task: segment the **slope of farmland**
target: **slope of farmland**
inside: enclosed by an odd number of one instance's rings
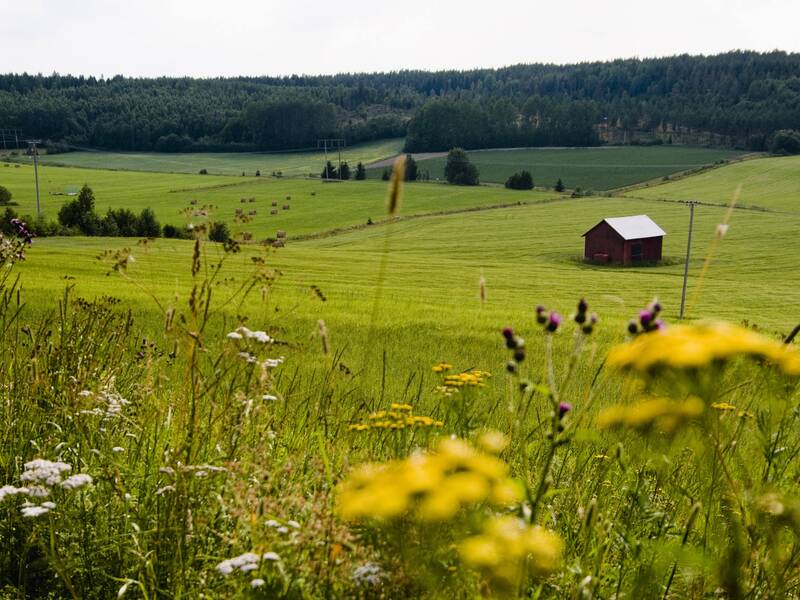
[[[228,222],[234,232],[249,231],[257,237],[273,235],[277,229],[287,230],[291,235],[305,234],[380,220],[384,216],[386,187],[382,181],[357,181],[325,183],[318,179],[281,179],[268,177],[250,178],[80,169],[44,166],[39,171],[43,213],[54,220],[62,203],[70,199],[63,191],[87,184],[94,190],[97,212],[102,215],[110,208],[128,208],[138,213],[144,208],[152,208],[162,224],[196,224],[211,220]],[[405,187],[403,213],[409,215],[544,200],[558,195],[551,192],[518,192],[486,187],[473,188],[419,183]],[[26,166],[0,168],[0,184],[12,191],[18,213],[25,215],[36,214],[33,166]],[[234,222],[236,210],[242,210],[247,218]],[[206,208],[208,217],[198,216],[196,212]]]
[[[318,317],[327,319],[331,331],[356,345],[369,324],[382,253],[388,253],[382,314],[386,325],[420,337],[419,343],[458,354],[464,327],[488,342],[506,320],[522,326],[530,321],[532,307],[538,302],[567,311],[578,297],[586,296],[612,330],[622,332],[624,320],[655,295],[665,304],[668,319],[675,319],[679,302],[687,221],[685,208],[676,204],[619,198],[615,199],[569,200],[454,215],[441,215],[368,228],[313,240],[293,243],[268,258],[284,274],[276,296],[295,308],[281,318],[302,328],[312,328]],[[720,317],[737,321],[743,318],[781,332],[792,328],[797,317],[786,313],[800,283],[796,270],[795,234],[800,218],[744,210],[734,211],[729,232],[715,255],[696,301],[697,278],[724,209],[704,206],[697,210],[689,295],[690,317]],[[95,260],[99,250],[132,246],[129,240],[99,239],[40,239],[21,268],[29,295],[47,297],[60,292],[68,275],[78,294],[91,296],[106,290],[108,266]],[[664,266],[625,268],[582,264],[582,233],[602,217],[645,212],[666,229]],[[116,286],[115,293],[137,302],[138,310],[149,305],[140,291],[147,288],[166,301],[188,285],[191,243],[156,240],[138,251],[128,274],[141,286]],[[227,275],[238,281],[256,249],[246,246],[242,255],[231,259]],[[484,307],[479,304],[477,283],[481,273],[487,279],[489,299]],[[322,289],[328,301],[321,305],[308,290],[313,283]],[[408,340],[395,342],[400,353]]]
[[[181,173],[195,173],[204,168],[211,174],[242,176],[242,172],[251,177],[258,170],[264,175],[269,175],[274,171],[280,171],[285,175],[306,175],[320,173],[324,166],[325,154],[321,151],[258,153],[247,152],[209,153],[166,153],[78,151],[64,154],[44,155],[40,158],[43,164],[105,169]],[[348,162],[353,170],[359,160],[365,164],[397,154],[402,149],[403,139],[388,139],[356,145],[342,150],[342,160]],[[328,158],[335,162],[338,158],[338,153],[329,150]]]
[[[739,200],[739,205],[775,210],[800,212],[800,155],[790,157],[776,157],[750,160],[731,164],[686,178],[646,188],[631,190],[625,195],[652,199],[685,200],[697,200],[716,203],[730,203],[736,188],[741,184],[742,190]]]
[[[504,183],[512,173],[525,169],[531,172],[536,186],[552,187],[560,177],[568,189],[580,188],[587,190],[607,190],[657,178],[739,156],[740,152],[706,148],[668,145],[647,147],[625,146],[613,146],[594,148],[541,148],[468,151],[469,158],[479,168],[481,181],[489,183]],[[420,170],[429,172],[432,179],[443,179],[446,160],[443,156],[419,161]],[[373,173],[378,177],[381,171],[377,170]]]

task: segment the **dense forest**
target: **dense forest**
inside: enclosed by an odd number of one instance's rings
[[[320,137],[344,137],[349,144],[386,137],[407,136],[408,151],[432,151],[460,147],[547,146],[552,145],[583,146],[604,143],[704,143],[763,149],[778,129],[800,129],[800,54],[737,51],[713,56],[679,56],[655,59],[633,59],[566,65],[529,64],[496,69],[429,72],[419,71],[321,76],[251,77],[204,79],[176,78],[141,79],[118,76],[110,78],[17,74],[0,75],[0,128],[18,128],[26,135],[48,139],[51,152],[76,147],[153,151],[244,150],[280,150],[312,147]]]

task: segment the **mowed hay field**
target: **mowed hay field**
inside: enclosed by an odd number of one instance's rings
[[[282,152],[204,153],[161,153],[77,151],[69,153],[42,156],[40,161],[44,164],[103,169],[182,173],[198,173],[200,169],[206,169],[209,174],[241,176],[244,171],[247,177],[255,175],[256,170],[260,170],[262,176],[271,175],[273,171],[281,171],[283,175],[304,176],[320,173],[324,166],[324,151]],[[359,161],[365,164],[396,155],[402,150],[403,139],[387,139],[344,148],[341,154],[342,160],[348,162],[353,170]],[[338,151],[330,150],[327,155],[335,163],[338,159]]]
[[[721,169],[715,169],[666,184],[632,190],[625,195],[653,199],[682,200],[698,200],[715,203],[730,203],[737,185],[741,185],[744,192],[738,201],[739,205],[779,211],[800,212],[800,157],[790,156],[749,160],[729,165]]]
[[[40,168],[39,177],[43,214],[52,219],[57,218],[58,208],[71,197],[57,194],[88,184],[94,191],[97,213],[103,215],[110,208],[125,207],[138,213],[144,208],[152,208],[161,223],[178,225],[199,224],[210,220],[228,222],[233,233],[249,231],[257,238],[272,236],[280,229],[292,236],[366,224],[368,220],[377,221],[385,217],[386,185],[379,181],[358,181],[324,183],[318,179],[254,177],[249,178],[81,169],[45,166]],[[403,212],[408,215],[545,200],[559,196],[551,192],[515,192],[490,187],[468,188],[420,183],[406,186]],[[0,183],[12,192],[18,214],[34,215],[36,210],[33,166],[0,167]],[[247,216],[247,222],[233,222],[238,209]],[[209,216],[199,215],[205,209]]]
[[[797,384],[800,354],[779,341],[798,321],[792,310],[800,282],[795,241],[800,215],[736,208],[731,213],[727,235],[715,241],[717,226],[729,213],[723,204],[696,208],[688,317],[746,322],[747,328],[677,327],[688,212],[684,203],[625,197],[572,197],[426,184],[405,185],[401,217],[429,192],[431,205],[452,195],[484,210],[418,216],[289,241],[285,248],[243,243],[238,253],[209,242],[76,237],[35,239],[24,261],[0,272],[0,318],[6,343],[0,346],[1,472],[4,477],[0,507],[0,582],[31,597],[70,597],[369,598],[628,598],[789,597],[800,582],[800,557],[793,551],[800,512],[796,512]],[[603,217],[647,213],[667,231],[662,265],[624,268],[583,264],[581,235]],[[365,190],[383,220],[385,185],[286,180],[257,184],[292,196],[328,185],[339,201],[341,223],[361,224],[357,190]],[[667,329],[629,339],[628,319],[665,318]],[[571,320],[581,297],[600,318],[593,331],[582,330]],[[549,332],[535,321],[538,302],[566,317]],[[638,373],[622,370],[628,360],[656,358],[658,367]],[[494,194],[527,200],[492,208],[485,205]],[[662,306],[640,312],[657,295]],[[318,226],[309,211],[305,227]]]
[[[605,321],[600,329],[622,337],[626,320],[656,295],[662,301],[667,319],[676,320],[679,307],[689,209],[683,205],[630,199],[562,199],[525,206],[405,220],[289,244],[286,248],[269,251],[267,262],[283,273],[273,295],[281,300],[280,323],[296,331],[311,333],[319,317],[326,320],[333,339],[356,358],[370,328],[382,257],[386,253],[379,326],[372,343],[385,347],[404,369],[418,361],[421,353],[429,359],[475,360],[496,346],[497,329],[505,323],[525,327],[537,302],[567,312],[578,297],[587,297]],[[700,272],[724,209],[715,207],[697,207],[689,292],[689,317],[746,320],[775,332],[788,332],[797,318],[785,310],[794,300],[800,278],[793,266],[796,260],[795,237],[800,218],[746,210],[734,210],[729,231],[716,252],[698,294]],[[187,293],[192,243],[156,240],[139,247],[134,240],[60,238],[37,240],[20,271],[31,307],[45,305],[68,284],[83,298],[105,293],[113,280],[113,295],[120,297],[147,321],[155,307],[142,291],[153,293],[163,304]],[[664,245],[665,265],[653,267],[607,267],[582,264],[583,233],[603,217],[647,213],[668,232]],[[265,251],[244,245],[243,253],[230,257],[220,279],[219,295],[236,288],[252,263],[251,256]],[[129,247],[137,260],[127,268],[133,283],[119,282],[117,273],[109,273],[110,260],[97,260],[103,250]],[[483,306],[479,300],[478,279],[485,276],[488,298]],[[323,303],[309,290],[317,285],[327,299]],[[152,316],[155,329],[161,325],[161,316]],[[212,256],[222,254],[213,244]]]
[[[523,170],[530,170],[536,186],[553,187],[560,177],[567,188],[600,191],[613,189],[734,158],[740,156],[741,152],[693,147],[665,145],[644,147],[612,146],[595,148],[521,149],[469,151],[467,156],[479,168],[481,182],[503,184],[513,173]],[[430,173],[432,179],[444,179],[445,157],[419,160],[419,168]],[[382,170],[376,169],[370,172],[379,177]]]

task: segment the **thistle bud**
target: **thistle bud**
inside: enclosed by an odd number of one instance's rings
[[[558,328],[562,321],[562,317],[556,312],[551,312],[547,320],[547,323],[545,328],[547,332],[552,333],[556,332]]]

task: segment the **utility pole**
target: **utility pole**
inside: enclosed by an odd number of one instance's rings
[[[687,248],[686,253],[681,301],[680,312],[680,319],[682,320],[684,316],[685,303],[687,287],[690,255],[691,247],[693,224],[694,210],[697,203],[696,201],[689,201],[688,204],[690,208],[690,215],[688,235]]]
[[[26,140],[29,145],[30,152],[33,154],[34,169],[35,177],[36,202],[37,210],[37,217],[41,217],[40,196],[38,177],[38,153],[37,144],[41,144],[41,140]]]
[[[325,175],[324,179],[329,180],[330,178],[330,171],[328,165],[328,149],[338,149],[338,157],[340,175],[339,176],[341,179],[341,148],[345,146],[346,143],[344,139],[339,138],[330,139],[317,139],[317,149],[323,149],[325,156]]]

